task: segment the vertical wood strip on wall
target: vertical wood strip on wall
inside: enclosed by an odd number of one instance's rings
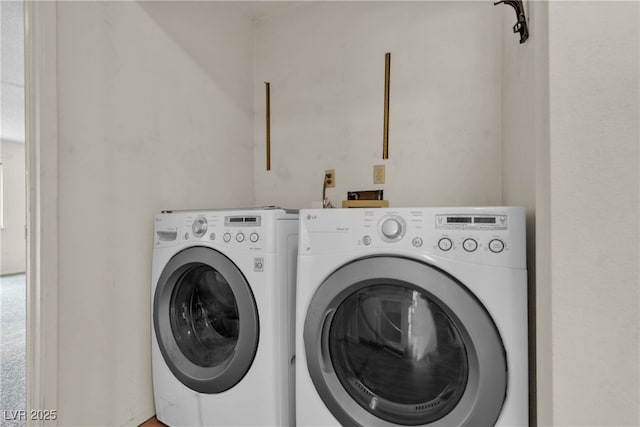
[[[383,138],[383,142],[382,159],[388,159],[389,119],[389,101],[390,79],[390,57],[391,53],[387,52],[385,55],[385,83],[384,92],[384,119]]]
[[[266,169],[268,172],[271,168],[271,153],[270,130],[270,83],[265,81],[266,97],[266,118],[265,116],[266,124]]]

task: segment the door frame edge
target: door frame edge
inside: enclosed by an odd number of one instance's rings
[[[24,0],[25,32],[25,94],[26,168],[27,205],[26,332],[26,421],[28,426],[55,426],[59,417],[57,393],[58,367],[57,349],[58,279],[58,197],[57,62],[57,30],[56,1]],[[30,417],[31,411],[49,411],[49,420],[37,419],[43,417]]]

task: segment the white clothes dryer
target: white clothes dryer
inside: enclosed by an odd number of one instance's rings
[[[154,397],[158,421],[172,426],[288,425],[294,419],[294,370],[295,270],[297,250],[298,212],[275,208],[250,210],[168,211],[157,215],[155,219],[151,298],[152,312],[152,366]]]
[[[296,408],[298,426],[427,426],[432,427],[473,426],[528,426],[527,284],[524,209],[511,207],[467,208],[330,209],[301,211],[297,290],[297,327]]]

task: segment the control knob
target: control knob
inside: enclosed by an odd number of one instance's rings
[[[194,236],[198,237],[202,237],[206,233],[208,226],[207,219],[203,217],[199,217],[194,220],[194,221],[192,225],[192,229]]]
[[[449,238],[443,237],[438,242],[438,247],[443,251],[448,251],[452,248],[453,244],[451,240]]]
[[[464,250],[468,252],[473,252],[477,249],[478,245],[477,241],[471,238],[468,238],[464,240],[463,245]]]
[[[401,234],[403,230],[402,225],[397,219],[391,218],[390,219],[386,219],[383,223],[381,227],[381,231],[383,235],[387,238],[391,240],[397,239]]]
[[[498,239],[494,239],[489,242],[489,249],[494,253],[498,253],[502,252],[505,248],[505,246],[504,242]]]

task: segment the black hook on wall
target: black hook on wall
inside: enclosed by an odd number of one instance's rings
[[[528,27],[523,4],[521,0],[501,0],[493,4],[496,5],[503,3],[512,6],[515,10],[517,18],[517,23],[514,25],[513,30],[514,33],[520,33],[520,44],[524,43],[528,39],[529,35]]]

